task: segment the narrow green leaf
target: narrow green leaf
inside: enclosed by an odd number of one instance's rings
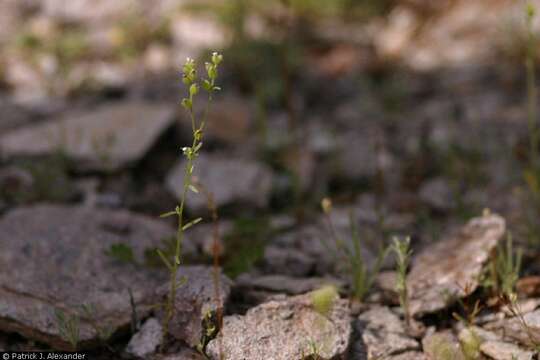
[[[184,231],[195,225],[201,221],[202,221],[202,218],[200,217],[196,219],[195,219],[190,222],[186,224],[182,227],[182,231]]]
[[[177,215],[177,212],[175,211],[171,211],[160,215],[160,218],[165,218],[175,215]]]
[[[174,270],[173,267],[170,262],[165,256],[161,250],[160,249],[156,249],[157,252],[160,257],[169,270],[172,271]]]

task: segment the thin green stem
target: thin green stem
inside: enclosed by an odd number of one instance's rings
[[[538,151],[540,140],[540,136],[537,125],[537,100],[536,77],[535,61],[536,57],[535,44],[535,36],[532,27],[533,15],[529,15],[527,18],[527,34],[528,38],[527,45],[526,72],[528,103],[528,124],[530,136],[530,163],[532,168],[536,169],[538,165]]]

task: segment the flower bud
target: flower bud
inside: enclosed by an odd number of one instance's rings
[[[331,212],[332,208],[332,202],[330,198],[324,198],[321,202],[321,206],[325,214],[329,214]]]

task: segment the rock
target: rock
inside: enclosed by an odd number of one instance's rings
[[[287,214],[277,214],[279,215],[275,215],[270,218],[270,226],[273,231],[280,232],[291,229],[297,224],[297,220],[292,216]]]
[[[394,355],[384,358],[384,360],[431,360],[424,353],[416,351],[409,351],[396,355]]]
[[[12,167],[0,168],[0,198],[6,199],[15,202],[22,197],[24,198],[24,194],[31,194],[34,183],[34,178],[30,172],[19,167],[11,166]]]
[[[162,45],[158,44],[151,44],[146,50],[143,56],[144,64],[146,69],[152,73],[164,72],[172,67],[171,60],[171,56],[170,52],[168,48]]]
[[[317,179],[315,175],[317,160],[314,153],[305,147],[292,145],[285,149],[283,149],[280,158],[280,162],[289,173],[292,174],[292,179],[289,180],[289,187],[296,187],[297,190],[304,193],[310,189]]]
[[[169,324],[169,332],[176,338],[183,341],[193,347],[197,346],[200,342],[203,333],[202,320],[211,313],[216,313],[220,308],[223,312],[224,306],[228,299],[232,282],[219,271],[219,298],[216,300],[216,291],[215,276],[213,268],[202,266],[183,266],[179,268],[177,277],[179,284],[176,292],[175,303],[175,313]],[[169,293],[169,283],[158,289],[158,293],[164,302],[167,298]],[[159,319],[163,319],[165,315],[162,309],[158,314]]]
[[[8,131],[27,124],[33,120],[34,115],[26,108],[18,105],[13,102],[10,98],[4,97],[0,97],[0,108],[2,112],[2,122],[0,125],[0,135]]]
[[[426,204],[432,208],[439,211],[447,211],[453,209],[455,206],[455,195],[450,186],[447,180],[443,178],[435,178],[424,183],[420,189],[419,194],[420,199]]]
[[[365,345],[368,359],[378,359],[402,353],[406,351],[419,350],[419,343],[406,335],[404,325],[400,318],[388,308],[384,307],[376,306],[365,312],[359,316],[358,330]]]
[[[439,242],[427,247],[423,251],[413,258],[410,272],[407,278],[407,286],[409,290],[410,304],[410,313],[416,316],[434,312],[443,309],[454,301],[456,297],[463,297],[473,292],[478,285],[478,279],[484,265],[488,260],[491,252],[505,232],[505,220],[497,215],[486,215],[472,219],[458,232],[440,240]]]
[[[196,351],[186,347],[184,347],[176,353],[175,354],[161,355],[155,356],[150,359],[154,360],[205,360],[205,357]]]
[[[344,355],[348,348],[351,329],[347,301],[336,299],[327,314],[320,313],[314,309],[311,294],[306,294],[281,300],[267,302],[249,310],[245,316],[234,315],[225,317],[221,339],[224,358],[229,360],[244,359],[268,359],[281,360],[300,359],[313,353],[311,343],[319,348],[319,355],[324,359],[334,359]],[[211,359],[219,359],[218,340],[214,340],[209,344],[208,351]]]
[[[110,90],[124,90],[130,84],[129,80],[136,76],[136,70],[134,66],[103,61],[85,62],[82,61],[75,64],[70,70],[66,79],[68,89],[75,90],[82,88],[90,82],[99,89]]]
[[[516,305],[522,315],[523,314],[529,313],[535,310],[540,304],[540,299],[536,298],[531,298],[527,299],[518,299]],[[510,306],[504,305],[501,309],[506,315],[511,316],[514,314]]]
[[[254,161],[208,154],[203,153],[198,156],[195,163],[194,172],[197,182],[201,184],[204,190],[213,194],[215,203],[219,208],[225,205],[239,204],[261,208],[267,205],[272,187],[272,172],[268,167]],[[172,170],[167,177],[166,186],[177,198],[181,197],[186,160],[182,159]],[[199,213],[208,208],[206,198],[202,192],[198,194],[189,191],[186,205],[189,210]]]
[[[76,186],[80,192],[82,196],[82,205],[89,207],[94,207],[117,208],[121,208],[123,204],[123,200],[120,194],[113,192],[99,192],[99,188],[100,182],[98,178],[90,177],[92,178],[84,178],[77,181]]]
[[[384,291],[397,295],[396,287],[397,283],[397,271],[382,271],[377,274],[374,283],[378,288]]]
[[[0,192],[6,201],[13,205],[37,202],[50,202],[54,203],[71,202],[80,198],[80,194],[68,172],[68,165],[66,159],[59,154],[53,156],[40,158],[39,161],[31,160],[20,161],[15,164],[0,171]]]
[[[79,333],[79,348],[91,347],[98,342],[98,331],[90,324],[95,323],[114,334],[129,326],[132,312],[129,293],[131,289],[138,316],[143,318],[156,303],[155,288],[167,279],[163,271],[142,267],[121,261],[105,254],[115,244],[123,244],[132,249],[135,260],[142,263],[145,249],[159,246],[161,239],[174,235],[174,230],[158,221],[124,211],[97,210],[88,208],[42,205],[12,210],[0,220],[0,331],[16,332],[30,339],[46,343],[56,349],[70,349],[70,344],[61,336],[55,312],[61,311],[69,318],[80,318]],[[91,309],[92,319],[88,319],[81,309],[84,304]]]
[[[394,354],[398,354],[404,351],[415,350],[419,349],[419,345],[417,341],[402,334],[398,334],[389,332],[378,332],[369,330],[365,330],[362,335],[362,337],[367,349],[368,359],[373,359],[386,358],[386,357]]]
[[[47,82],[44,76],[33,66],[23,59],[12,58],[5,62],[5,82],[13,88],[13,96],[15,103],[27,106],[38,106],[50,100],[47,90]]]
[[[516,340],[526,346],[530,346],[540,342],[540,309],[532,312],[524,314],[523,317],[526,327],[518,316],[512,318],[499,320],[494,322],[485,324],[483,328],[494,331],[498,333],[502,333],[506,338]]]
[[[532,276],[525,276],[519,279],[516,284],[516,289],[520,295],[521,294],[528,296],[540,296],[540,276],[530,275]]]
[[[418,19],[415,13],[406,7],[397,7],[388,16],[388,22],[384,28],[376,35],[374,44],[378,52],[385,57],[396,57],[404,51],[414,35],[415,29],[418,25]]]
[[[453,334],[449,331],[444,331],[427,335],[422,341],[423,349],[428,358],[428,359],[439,360],[451,359],[454,360],[464,360],[466,359],[461,350],[459,342]]]
[[[113,3],[102,0],[95,1],[79,0],[66,3],[61,0],[46,0],[41,4],[43,13],[47,16],[59,21],[72,22],[92,22],[103,21],[104,19],[116,19],[134,4],[131,0],[121,0]]]
[[[108,104],[83,114],[73,114],[61,119],[13,130],[0,137],[0,153],[7,157],[38,156],[48,155],[60,150],[73,160],[75,166],[81,170],[114,170],[133,163],[141,158],[149,149],[164,130],[172,124],[173,118],[173,110],[169,105],[138,102],[128,102],[117,104]]]
[[[207,17],[187,15],[185,13],[174,16],[171,20],[171,33],[174,43],[183,49],[187,54],[183,53],[182,61],[187,56],[195,54],[205,49],[215,49],[225,47],[229,37],[226,30],[212,17]]]
[[[478,358],[480,355],[480,346],[483,342],[490,341],[500,341],[501,337],[494,333],[486,330],[482,328],[475,326],[467,326],[460,330],[458,336],[459,341],[462,349],[467,358]]]
[[[410,1],[395,6],[385,22],[381,22],[382,27],[374,31],[374,45],[380,57],[398,59],[407,66],[417,71],[424,71],[456,67],[460,64],[475,64],[501,58],[501,53],[511,55],[507,47],[513,49],[514,54],[520,48],[518,39],[525,35],[520,22],[523,18],[523,4],[503,1],[494,3],[488,0],[472,1],[458,0],[449,5],[448,2],[430,2],[428,6],[420,5],[415,10]],[[503,46],[507,42],[513,46]]]
[[[534,353],[531,351],[527,351],[513,344],[499,341],[485,341],[480,346],[480,350],[486,355],[496,360],[532,360]]]
[[[363,131],[362,133],[348,133],[340,137],[338,141],[340,145],[337,155],[337,159],[332,159],[333,167],[337,169],[337,176],[343,177],[347,180],[354,181],[370,178],[375,176],[381,171],[393,171],[397,165],[394,158],[387,148],[386,140],[381,129],[376,128],[372,128]],[[362,164],[362,166],[357,166],[354,164]],[[357,140],[362,138],[362,142]]]
[[[333,285],[339,288],[343,286],[343,283],[336,279],[326,278],[296,278],[275,274],[263,276],[253,276],[249,274],[241,274],[236,280],[237,285],[243,288],[267,291],[284,293],[294,295],[308,292],[329,284]]]
[[[215,239],[214,234],[216,224],[208,222],[204,224],[204,221],[189,229],[185,234],[186,239],[195,246],[199,255],[210,257],[214,257],[214,243]],[[223,243],[223,238],[229,235],[234,229],[234,223],[227,220],[222,220],[217,222],[217,228],[219,232],[217,240],[217,248],[218,256],[222,256],[226,254],[226,249]]]
[[[145,359],[156,351],[162,342],[163,334],[163,329],[160,322],[154,318],[149,318],[143,325],[135,335],[131,339],[126,348],[126,353],[136,357]]]
[[[264,267],[268,273],[283,274],[294,276],[305,276],[310,274],[315,268],[315,259],[302,252],[294,249],[286,248],[282,248],[274,246],[269,246],[265,248],[264,257]]]
[[[247,138],[250,133],[254,112],[251,105],[246,100],[239,97],[227,96],[214,100],[208,114],[207,118],[205,136],[210,139],[214,139],[229,144],[239,144]],[[191,131],[191,123],[187,116],[185,124],[189,126],[188,131]]]

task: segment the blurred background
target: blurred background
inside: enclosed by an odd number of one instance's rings
[[[219,81],[222,88],[209,115],[204,151],[197,163],[197,179],[215,196],[223,238],[223,259],[226,272],[233,277],[262,262],[268,271],[279,271],[283,255],[277,248],[292,245],[317,257],[313,243],[302,240],[321,234],[308,225],[321,221],[320,199],[332,197],[337,224],[346,224],[352,208],[366,242],[379,244],[395,233],[412,235],[414,244],[436,240],[442,229],[457,225],[489,208],[505,215],[517,241],[527,246],[531,263],[539,246],[540,172],[532,163],[530,119],[538,120],[529,106],[536,95],[524,62],[536,63],[537,17],[528,28],[525,1],[505,0],[159,0],[1,0],[0,9],[0,211],[41,202],[128,209],[156,217],[176,206],[181,184],[182,147],[190,142],[190,123],[179,103],[184,93],[180,70],[187,56],[204,61],[215,49],[225,55]],[[195,262],[210,257],[209,221],[193,230]],[[209,214],[205,199],[191,199],[187,209],[190,214]]]

